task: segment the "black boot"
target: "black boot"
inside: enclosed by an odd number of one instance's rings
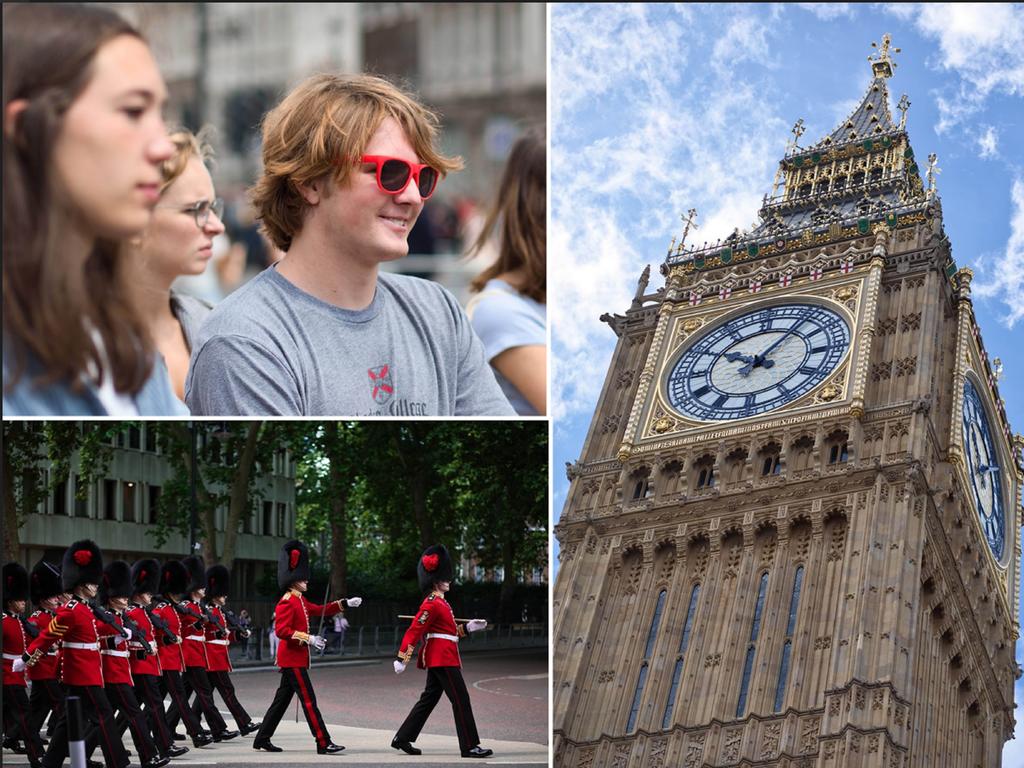
[[[269,739],[258,739],[253,742],[253,749],[257,750],[261,750],[269,752],[283,752],[282,748],[272,744]]]
[[[483,748],[478,745],[467,751],[462,751],[462,757],[467,758],[485,758],[493,755],[493,750]]]
[[[329,742],[328,745],[321,747],[318,746],[317,750],[318,754],[333,754],[338,753],[345,749],[345,747]]]
[[[396,736],[391,743],[391,747],[395,749],[400,750],[410,755],[418,755],[422,754],[422,750],[412,746],[411,742],[406,741],[402,741]]]

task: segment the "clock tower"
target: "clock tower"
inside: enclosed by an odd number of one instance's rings
[[[619,340],[579,461],[567,468],[571,486],[557,531],[562,558],[555,586],[553,709],[556,767],[641,766],[999,767],[1003,745],[1013,735],[1020,541],[1021,436],[1013,438],[972,310],[970,270],[955,267],[934,181],[934,154],[923,173],[905,130],[907,97],[890,113],[888,86],[895,64],[888,34],[871,62],[874,77],[861,103],[834,131],[811,146],[799,146],[803,122],[798,123],[756,227],[699,249],[674,241],[661,266],[665,287],[648,294],[646,271],[626,314],[603,315]]]

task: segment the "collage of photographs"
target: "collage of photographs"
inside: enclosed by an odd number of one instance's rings
[[[0,763],[35,768],[456,764],[589,768],[1024,768],[1021,548],[1024,430],[1024,12],[1022,4],[66,3],[3,3],[3,729]]]

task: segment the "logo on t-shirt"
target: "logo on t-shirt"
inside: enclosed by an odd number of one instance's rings
[[[374,401],[379,404],[384,404],[392,397],[394,390],[389,365],[384,365],[379,367],[368,369],[368,372],[371,383],[371,396]]]

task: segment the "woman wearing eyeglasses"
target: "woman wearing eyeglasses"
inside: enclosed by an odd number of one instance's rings
[[[161,163],[172,153],[161,114],[167,91],[147,44],[133,27],[111,10],[85,5],[5,4],[3,10],[3,415],[176,415],[186,413],[172,391],[164,365],[132,300],[130,277],[116,243],[144,230],[158,197]]]
[[[160,200],[144,233],[129,244],[130,260],[137,268],[137,287],[150,333],[168,368],[174,392],[180,400],[184,400],[184,387],[193,341],[202,322],[213,307],[204,301],[172,289],[172,284],[179,275],[201,275],[210,263],[214,238],[223,232],[223,201],[215,196],[213,183],[206,164],[212,157],[211,147],[201,138],[184,129],[169,134],[175,151],[162,165],[163,180],[160,186]]]

